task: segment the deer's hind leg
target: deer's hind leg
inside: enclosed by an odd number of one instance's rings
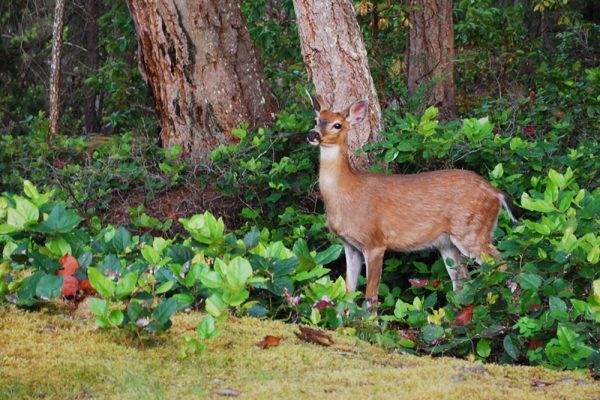
[[[451,236],[451,243],[466,257],[473,258],[480,266],[483,262],[483,254],[487,258],[500,259],[498,251],[492,243],[488,235],[475,237],[472,236],[460,239]]]
[[[462,285],[461,280],[468,278],[468,271],[467,267],[464,263],[463,256],[457,247],[448,239],[440,243],[436,246],[443,260],[452,283],[453,289],[455,291],[462,289]]]

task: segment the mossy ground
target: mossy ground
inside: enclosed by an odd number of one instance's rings
[[[600,383],[574,373],[555,372],[540,368],[474,364],[458,359],[421,357],[394,354],[355,339],[336,336],[343,348],[326,348],[300,341],[294,334],[296,326],[279,322],[246,318],[229,320],[222,334],[212,341],[205,354],[180,360],[177,355],[184,335],[195,335],[199,314],[178,315],[174,319],[173,328],[154,343],[142,349],[126,345],[120,338],[103,331],[96,331],[91,320],[84,315],[72,314],[55,309],[28,312],[11,307],[0,307],[0,399],[32,398],[39,399],[170,399],[219,398],[218,389],[233,389],[240,392],[239,397],[251,399],[320,399],[324,398],[423,399],[600,399]],[[261,349],[255,345],[266,335],[274,335],[282,338],[280,346]]]

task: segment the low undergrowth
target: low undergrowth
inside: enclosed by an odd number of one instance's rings
[[[61,305],[48,304],[33,313],[5,305],[0,307],[0,356],[2,372],[0,376],[0,398],[45,399],[113,398],[124,399],[216,398],[228,394],[250,399],[271,398],[350,398],[367,395],[374,398],[458,399],[489,398],[533,399],[556,399],[563,398],[594,399],[600,389],[598,383],[588,377],[571,372],[555,372],[548,369],[475,363],[446,357],[431,358],[392,353],[352,337],[334,334],[335,346],[328,348],[301,341],[294,334],[298,326],[275,321],[232,317],[222,324],[223,332],[212,341],[202,357],[190,357],[182,361],[177,354],[183,337],[193,334],[202,315],[194,312],[175,314],[169,335],[158,336],[142,349],[126,345],[121,338],[95,331],[85,303],[74,312]],[[256,345],[268,334],[280,339],[279,345],[262,349]]]
[[[311,112],[293,103],[278,116],[275,128],[251,131],[242,127],[233,132],[240,142],[217,147],[206,165],[192,166],[179,160],[177,147],[166,151],[126,134],[94,147],[81,138],[60,138],[46,145],[43,118],[33,118],[25,122],[32,135],[2,136],[7,149],[17,148],[23,153],[4,151],[2,184],[7,190],[0,198],[0,294],[3,300],[31,309],[59,296],[73,303],[88,295],[98,328],[127,333],[128,342],[143,345],[172,327],[172,317],[183,310],[206,310],[195,334],[185,337],[177,353],[182,360],[207,351],[229,315],[279,319],[337,330],[405,353],[447,355],[497,362],[535,365],[600,373],[600,273],[597,267],[600,260],[598,162],[600,148],[593,129],[598,128],[599,100],[592,90],[599,81],[598,68],[583,70],[573,65],[571,91],[565,92],[562,84],[537,92],[564,105],[566,111],[550,110],[536,94],[508,108],[499,101],[487,103],[486,116],[439,124],[435,107],[413,116],[389,109],[383,140],[364,147],[378,161],[377,169],[410,173],[447,167],[468,168],[487,178],[492,184],[511,194],[527,213],[516,226],[502,212],[495,238],[507,268],[492,260],[470,267],[470,276],[462,291],[453,292],[442,261],[424,254],[389,256],[385,262],[377,313],[365,312],[360,293],[346,294],[340,263],[341,247],[326,229],[315,180],[317,156],[299,135],[310,127]],[[107,224],[98,213],[118,191],[147,190],[146,201],[152,201],[155,188],[166,192],[185,183],[235,200],[240,214],[226,217],[238,225],[226,227],[221,216],[208,212],[187,216],[169,205],[163,217],[147,214],[144,204],[130,208],[130,218],[119,224]],[[553,69],[541,71],[554,79],[563,72]]]

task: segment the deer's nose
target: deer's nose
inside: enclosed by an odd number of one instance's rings
[[[314,130],[310,130],[307,135],[307,139],[309,142],[313,142],[318,141],[320,135],[319,132],[313,129]]]

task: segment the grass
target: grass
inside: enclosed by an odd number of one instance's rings
[[[324,398],[425,399],[600,399],[600,384],[585,376],[572,373],[551,371],[540,367],[485,365],[449,358],[418,357],[393,353],[353,338],[334,336],[341,345],[336,348],[326,348],[300,341],[294,334],[296,326],[276,321],[267,321],[250,318],[232,319],[226,324],[224,332],[212,341],[204,355],[181,360],[177,356],[184,335],[194,335],[200,315],[195,313],[175,316],[171,330],[143,349],[126,345],[119,336],[94,329],[93,322],[85,311],[69,313],[60,308],[46,308],[33,312],[0,305],[0,399],[169,399],[220,398],[219,390],[232,389],[239,392],[239,397],[247,399],[320,399]],[[280,346],[261,349],[255,345],[266,335],[274,335],[282,338]]]

